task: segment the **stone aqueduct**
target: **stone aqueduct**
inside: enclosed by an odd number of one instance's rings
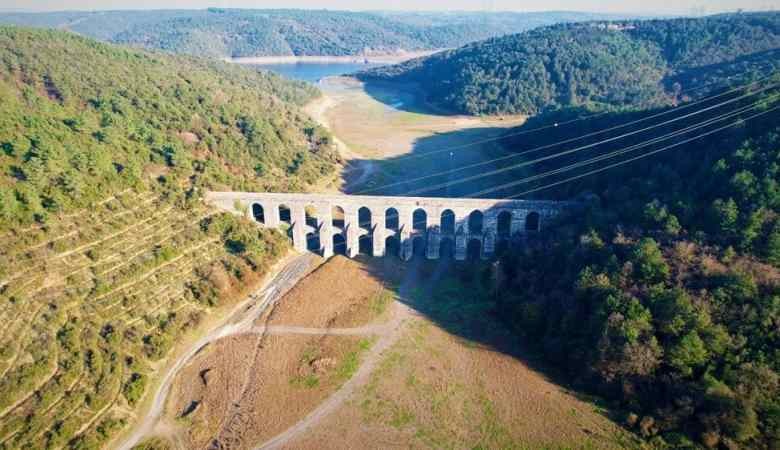
[[[337,252],[352,257],[361,252],[380,257],[395,251],[403,260],[410,260],[415,253],[424,253],[428,259],[438,259],[443,251],[450,253],[458,260],[465,260],[469,254],[477,254],[484,259],[489,258],[500,241],[541,231],[548,220],[575,204],[569,202],[456,198],[437,198],[266,193],[210,192],[205,196],[208,202],[224,210],[237,214],[244,214],[266,227],[288,226],[295,248],[300,251],[312,250],[327,258]]]

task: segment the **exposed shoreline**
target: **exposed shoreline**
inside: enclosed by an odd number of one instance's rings
[[[281,64],[296,64],[317,63],[321,64],[336,63],[369,64],[391,64],[403,62],[412,59],[420,57],[424,57],[445,50],[439,48],[438,50],[406,52],[388,54],[364,55],[329,56],[325,55],[309,55],[297,56],[293,55],[283,56],[268,56],[225,58],[226,62],[241,64],[258,65]]]

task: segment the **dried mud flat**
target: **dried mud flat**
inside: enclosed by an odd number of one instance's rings
[[[236,433],[239,443],[238,448],[252,448],[253,444],[264,442],[293,425],[337,389],[349,372],[352,355],[356,355],[364,344],[360,337],[326,336],[268,336],[253,362],[251,358],[260,335],[240,335],[227,338],[217,343],[205,354],[182,372],[169,407],[176,423],[185,429],[187,448],[205,448],[219,432],[226,418],[230,416],[232,400],[241,397],[241,427]],[[246,378],[251,388],[241,396],[242,382]]]
[[[384,260],[365,262],[336,257],[307,276],[247,333],[224,338],[203,351],[178,376],[167,405],[166,418],[171,440],[183,448],[206,448],[218,442],[221,448],[278,448],[301,449],[345,448],[623,448],[628,441],[621,429],[592,404],[573,395],[527,365],[523,359],[494,350],[490,345],[478,344],[455,335],[403,303],[390,301],[380,308],[372,303],[378,294],[405,275],[399,289],[425,290],[433,280],[422,281],[396,262]],[[342,336],[337,331],[356,331]]]
[[[209,346],[178,374],[167,403],[165,421],[172,441],[185,442],[185,448],[205,448],[218,437],[220,442],[230,441],[229,448],[250,448],[283,432],[305,416],[350,378],[359,365],[360,356],[371,347],[375,335],[367,326],[377,324],[377,332],[381,331],[393,298],[380,279],[392,278],[398,271],[399,264],[363,263],[336,256],[310,274],[283,297],[277,305],[255,322],[255,327],[247,333],[225,337]],[[330,335],[327,330],[357,328],[358,332],[350,336]],[[384,270],[381,278],[374,272]]]
[[[387,307],[393,300],[388,287],[397,283],[401,276],[402,266],[394,261],[386,261],[382,259],[371,259],[351,260],[341,256],[333,258],[299,282],[270,313],[256,321],[257,326],[267,320],[268,325],[288,325],[318,328],[341,328],[356,327],[387,320]]]
[[[328,77],[319,84],[324,93],[323,97],[307,105],[306,112],[333,133],[340,152],[347,163],[341,174],[341,192],[353,193],[368,189],[372,195],[403,195],[408,186],[392,189],[376,189],[386,184],[404,181],[412,174],[421,175],[438,172],[445,168],[483,163],[508,154],[497,138],[525,122],[525,116],[509,116],[493,118],[444,114],[426,103],[416,87],[409,85],[378,83],[367,84],[350,77]],[[464,191],[451,192],[452,196],[463,195],[481,187],[483,183],[475,181],[464,187]],[[491,182],[505,181],[503,177],[492,177]],[[422,158],[417,157],[427,153],[436,155]],[[488,170],[483,165],[479,170]],[[416,157],[403,160],[412,155]]]

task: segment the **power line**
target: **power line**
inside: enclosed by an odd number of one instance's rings
[[[409,194],[414,195],[430,191],[449,187],[482,178],[498,174],[544,161],[557,158],[599,146],[603,144],[648,131],[663,126],[718,108],[727,104],[733,103],[767,90],[778,86],[776,85],[770,85],[759,90],[712,106],[647,127],[594,143],[578,147],[531,160],[470,176],[451,181],[409,191]]]
[[[509,196],[503,198],[511,199],[556,186],[630,163],[708,136],[780,109],[780,105],[729,124],[670,145],[615,163],[575,176]],[[711,125],[720,121],[726,120],[742,113],[758,107],[767,101],[763,99],[752,104],[718,117],[710,119],[700,124],[690,126],[683,130],[677,131],[663,137],[654,138],[655,143]],[[584,162],[573,164],[567,167],[575,166],[579,167],[606,159],[649,145],[647,142],[603,155]],[[511,187],[507,185],[502,185],[491,189],[478,192],[470,195],[478,195]],[[358,236],[358,240],[373,239],[373,232],[365,235]],[[572,169],[563,168],[548,172],[550,175]],[[334,249],[347,245],[346,238],[344,242],[333,244]],[[412,226],[420,224],[427,225],[427,216],[425,221],[412,222]],[[310,241],[320,237],[307,235],[306,240]],[[522,184],[522,180],[511,184]],[[360,228],[366,229],[361,226],[365,223],[359,223]],[[340,232],[332,235],[344,234]]]
[[[665,147],[622,161],[597,169],[553,183],[525,191],[520,193],[505,197],[508,199],[517,198],[524,195],[546,189],[601,172],[647,157],[685,144],[704,137],[708,136],[737,125],[774,111],[780,109],[780,106],[776,106],[770,109],[746,118],[737,120],[733,123],[729,124],[699,135]]]
[[[702,123],[689,126],[683,130],[679,130],[662,137],[655,138],[647,142],[636,145],[582,162],[574,164],[542,174],[532,177],[528,181],[545,177],[553,174],[562,172],[610,158],[651,144],[710,125],[715,122],[724,120],[756,107],[756,105],[766,101],[762,100],[750,106],[746,106],[739,109],[715,118],[709,119]],[[635,160],[646,157],[664,150],[675,147],[699,138],[712,134],[740,123],[740,120],[734,123],[700,135],[668,147],[645,154],[596,170],[552,184],[507,197],[505,198],[513,198],[533,192],[551,187],[617,166],[628,163]],[[756,94],[777,86],[775,85],[770,85],[750,94],[746,94],[737,98],[701,110],[669,121],[667,122],[674,122],[715,108]],[[778,106],[767,111],[752,116],[743,120],[743,122],[778,109]],[[495,188],[486,190],[471,195],[478,195],[482,192],[487,193],[505,188],[507,186],[499,186]],[[730,92],[747,88],[759,82],[759,81],[734,89]],[[413,227],[418,224],[427,224],[427,217],[426,220],[411,223]],[[371,234],[367,235],[359,235],[358,240],[371,238]],[[696,103],[700,103],[708,99],[703,100],[687,104],[686,107],[692,106]],[[723,93],[709,98],[712,99],[727,94]],[[628,123],[614,128],[621,128],[632,124]],[[318,238],[316,236],[307,236],[307,240]],[[640,122],[652,118],[652,116],[634,122]],[[661,125],[658,125],[646,128],[643,132]],[[365,222],[361,223],[357,225],[364,229]],[[343,245],[347,246],[346,242],[335,244],[337,246]],[[659,116],[669,112],[669,111],[655,115]],[[609,130],[605,130],[594,134],[600,134]],[[521,180],[512,184],[522,184]],[[334,235],[339,234],[343,233],[334,233]],[[393,217],[397,218],[398,214]]]
[[[417,154],[412,154],[399,157],[390,162],[394,163],[411,159],[422,158],[442,153],[506,139],[536,132],[595,118],[613,113],[613,111],[605,111],[598,113],[548,125],[529,130],[522,130],[517,132],[509,133],[493,138],[487,138],[464,144],[449,147],[434,151]],[[681,106],[676,106],[658,114],[650,116],[620,125],[559,142],[524,152],[511,154],[498,160],[519,156],[526,153],[572,142],[589,137],[618,129],[668,114],[672,112],[688,108],[751,86],[772,77],[774,73],[760,78],[752,83],[734,88],[722,93],[702,98],[698,100],[686,103]],[[392,186],[386,185],[381,187],[362,190],[357,193],[370,192]],[[688,92],[702,88],[709,84],[685,90],[684,92]],[[350,173],[360,169],[356,168],[351,168],[344,171],[344,173]]]
[[[750,105],[742,107],[734,111],[707,120],[707,121],[689,126],[683,129],[658,137],[646,142],[635,144],[626,148],[614,151],[556,169],[501,185],[475,192],[467,195],[477,197],[489,193],[502,190],[561,173],[608,159],[654,144],[704,128],[718,122],[724,121],[761,106],[766,101],[762,99]]]
[[[748,85],[740,87],[675,108],[668,109],[658,113],[622,124],[553,143],[540,146],[535,148],[477,163],[467,165],[454,169],[439,172],[407,180],[395,182],[372,188],[360,190],[353,194],[360,195],[393,187],[430,179],[442,176],[515,158],[561,145],[570,143],[620,129],[689,108],[697,105],[751,87],[761,81],[757,81]],[[744,97],[766,90],[766,87],[754,93],[745,95],[678,118],[604,140],[578,148],[577,151],[589,148],[636,134],[701,113],[726,104],[735,102]],[[419,192],[424,192],[432,189],[426,189]]]
[[[681,135],[694,131],[735,116],[755,108],[762,103],[766,103],[767,99],[762,99],[754,103],[737,109],[737,110],[714,117],[701,122],[659,137],[654,138],[648,141],[633,145],[629,147],[592,158],[588,160],[572,164],[568,166],[550,171],[510,183],[481,191],[468,195],[481,195],[539,179],[559,173],[565,172],[586,165],[591,164],[623,154],[653,144]],[[739,97],[738,99],[754,95],[765,90],[775,87],[775,85],[770,85],[756,92]],[[418,224],[426,224],[428,219],[411,223],[413,227]],[[359,227],[365,229],[363,225],[371,225],[371,222],[358,222]],[[358,239],[367,239],[370,235],[361,235]],[[705,109],[688,115],[685,117],[701,113]],[[713,133],[705,133],[692,139],[708,135]],[[316,239],[313,235],[312,237],[307,236],[307,240]],[[656,153],[658,151],[653,151],[642,157]],[[397,214],[390,218],[398,218]],[[633,158],[627,161],[635,160],[639,158]],[[727,127],[720,127],[717,131]],[[751,118],[756,117],[759,115],[751,116]],[[333,233],[337,235],[343,233]],[[712,109],[714,106],[706,109]],[[691,140],[686,140],[685,143]],[[616,165],[611,165],[610,168]],[[673,120],[679,120],[679,118]],[[531,192],[534,190],[525,192]]]

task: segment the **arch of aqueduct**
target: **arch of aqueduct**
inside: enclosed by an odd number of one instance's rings
[[[541,231],[548,220],[575,204],[570,202],[457,198],[442,198],[265,193],[210,192],[205,196],[208,202],[224,210],[237,214],[245,214],[263,226],[274,227],[287,226],[291,232],[294,247],[300,251],[312,250],[327,258],[338,252],[353,257],[362,251],[377,257],[385,256],[388,251],[397,250],[400,257],[405,260],[411,259],[415,251],[424,252],[428,259],[438,259],[443,251],[451,251],[456,260],[465,260],[469,252],[478,252],[482,258],[488,258],[494,253],[497,242],[514,236]]]

